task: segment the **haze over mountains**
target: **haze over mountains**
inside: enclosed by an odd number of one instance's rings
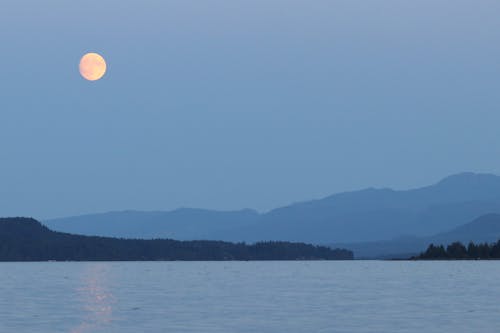
[[[426,249],[430,244],[441,245],[447,245],[457,241],[467,245],[471,241],[475,243],[494,243],[500,240],[500,214],[486,214],[477,218],[470,222],[452,229],[452,230],[440,233],[427,237],[419,237],[411,236],[401,237],[389,240],[384,240],[369,242],[345,243],[339,243],[329,244],[333,248],[343,246],[353,251],[358,259],[361,258],[369,259],[380,258],[408,258],[418,254]]]
[[[63,218],[44,221],[47,226],[54,230],[79,234],[131,238],[170,238],[182,240],[204,239],[251,242],[265,240],[279,240],[326,244],[370,242],[395,239],[405,236],[423,238],[446,232],[465,224],[482,215],[490,213],[500,213],[500,177],[489,174],[462,173],[448,177],[433,185],[416,189],[400,191],[389,189],[375,189],[371,188],[358,191],[335,194],[322,199],[303,202],[275,209],[262,214],[252,210],[246,210],[225,212],[185,208],[167,212],[153,212],[123,211]]]

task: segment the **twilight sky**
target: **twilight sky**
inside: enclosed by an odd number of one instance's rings
[[[121,209],[161,210],[185,207],[224,209],[254,208],[260,211],[297,201],[322,197],[333,193],[372,186],[401,189],[430,184],[449,174],[464,171],[500,173],[500,1],[445,0],[309,1],[283,0],[67,1],[3,0],[0,5],[0,216],[19,215],[44,218]],[[98,82],[83,81],[78,72],[78,61],[85,52],[100,52],[108,62],[108,73]]]

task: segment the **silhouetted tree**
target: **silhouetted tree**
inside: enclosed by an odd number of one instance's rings
[[[459,242],[455,242],[447,246],[446,251],[448,257],[456,259],[464,259],[468,258],[468,255],[467,250],[464,245]]]
[[[481,257],[479,249],[479,247],[472,242],[471,242],[468,244],[467,251],[469,258],[474,259],[480,258]]]

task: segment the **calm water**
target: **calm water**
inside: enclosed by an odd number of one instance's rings
[[[355,261],[351,262],[172,262],[110,263],[0,263],[0,332],[261,332],[498,332],[500,328],[500,262],[398,262]]]

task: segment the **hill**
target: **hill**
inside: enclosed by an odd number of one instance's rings
[[[392,239],[407,235],[414,237],[425,237],[449,230],[486,213],[500,213],[500,177],[488,174],[463,173],[448,177],[433,185],[412,190],[398,191],[390,189],[370,189],[336,194],[322,199],[299,203],[279,208],[263,214],[250,210],[230,212],[222,212],[194,209],[182,209],[169,212],[141,212],[129,211],[71,217],[44,221],[46,225],[55,230],[90,235],[145,238],[166,237],[185,240],[196,239],[219,239],[227,241],[245,241],[276,240],[326,244],[337,243],[369,242],[384,239]]]
[[[500,239],[500,214],[487,214],[474,219],[473,221],[457,227],[449,231],[440,233],[429,237],[403,237],[385,241],[353,243],[340,243],[334,244],[331,246],[347,247],[353,251],[356,258],[407,258],[423,251],[431,244],[441,244],[446,246],[455,242],[460,242],[467,245],[469,242],[480,243],[490,243],[495,242]]]
[[[458,227],[448,232],[441,233],[429,238],[430,241],[436,243],[449,244],[454,241],[466,243],[471,242],[489,242],[487,243],[496,242],[500,237],[500,214],[486,214],[476,219],[471,222]]]
[[[34,219],[20,218],[0,218],[0,261],[45,261],[49,260],[72,261],[115,261],[162,260],[305,260],[339,260],[352,259],[352,252],[340,249],[334,250],[330,248],[299,243],[279,242],[266,242],[249,245],[241,243],[237,244],[218,241],[180,241],[165,239],[146,240],[130,239],[123,239],[74,235],[51,231]]]

